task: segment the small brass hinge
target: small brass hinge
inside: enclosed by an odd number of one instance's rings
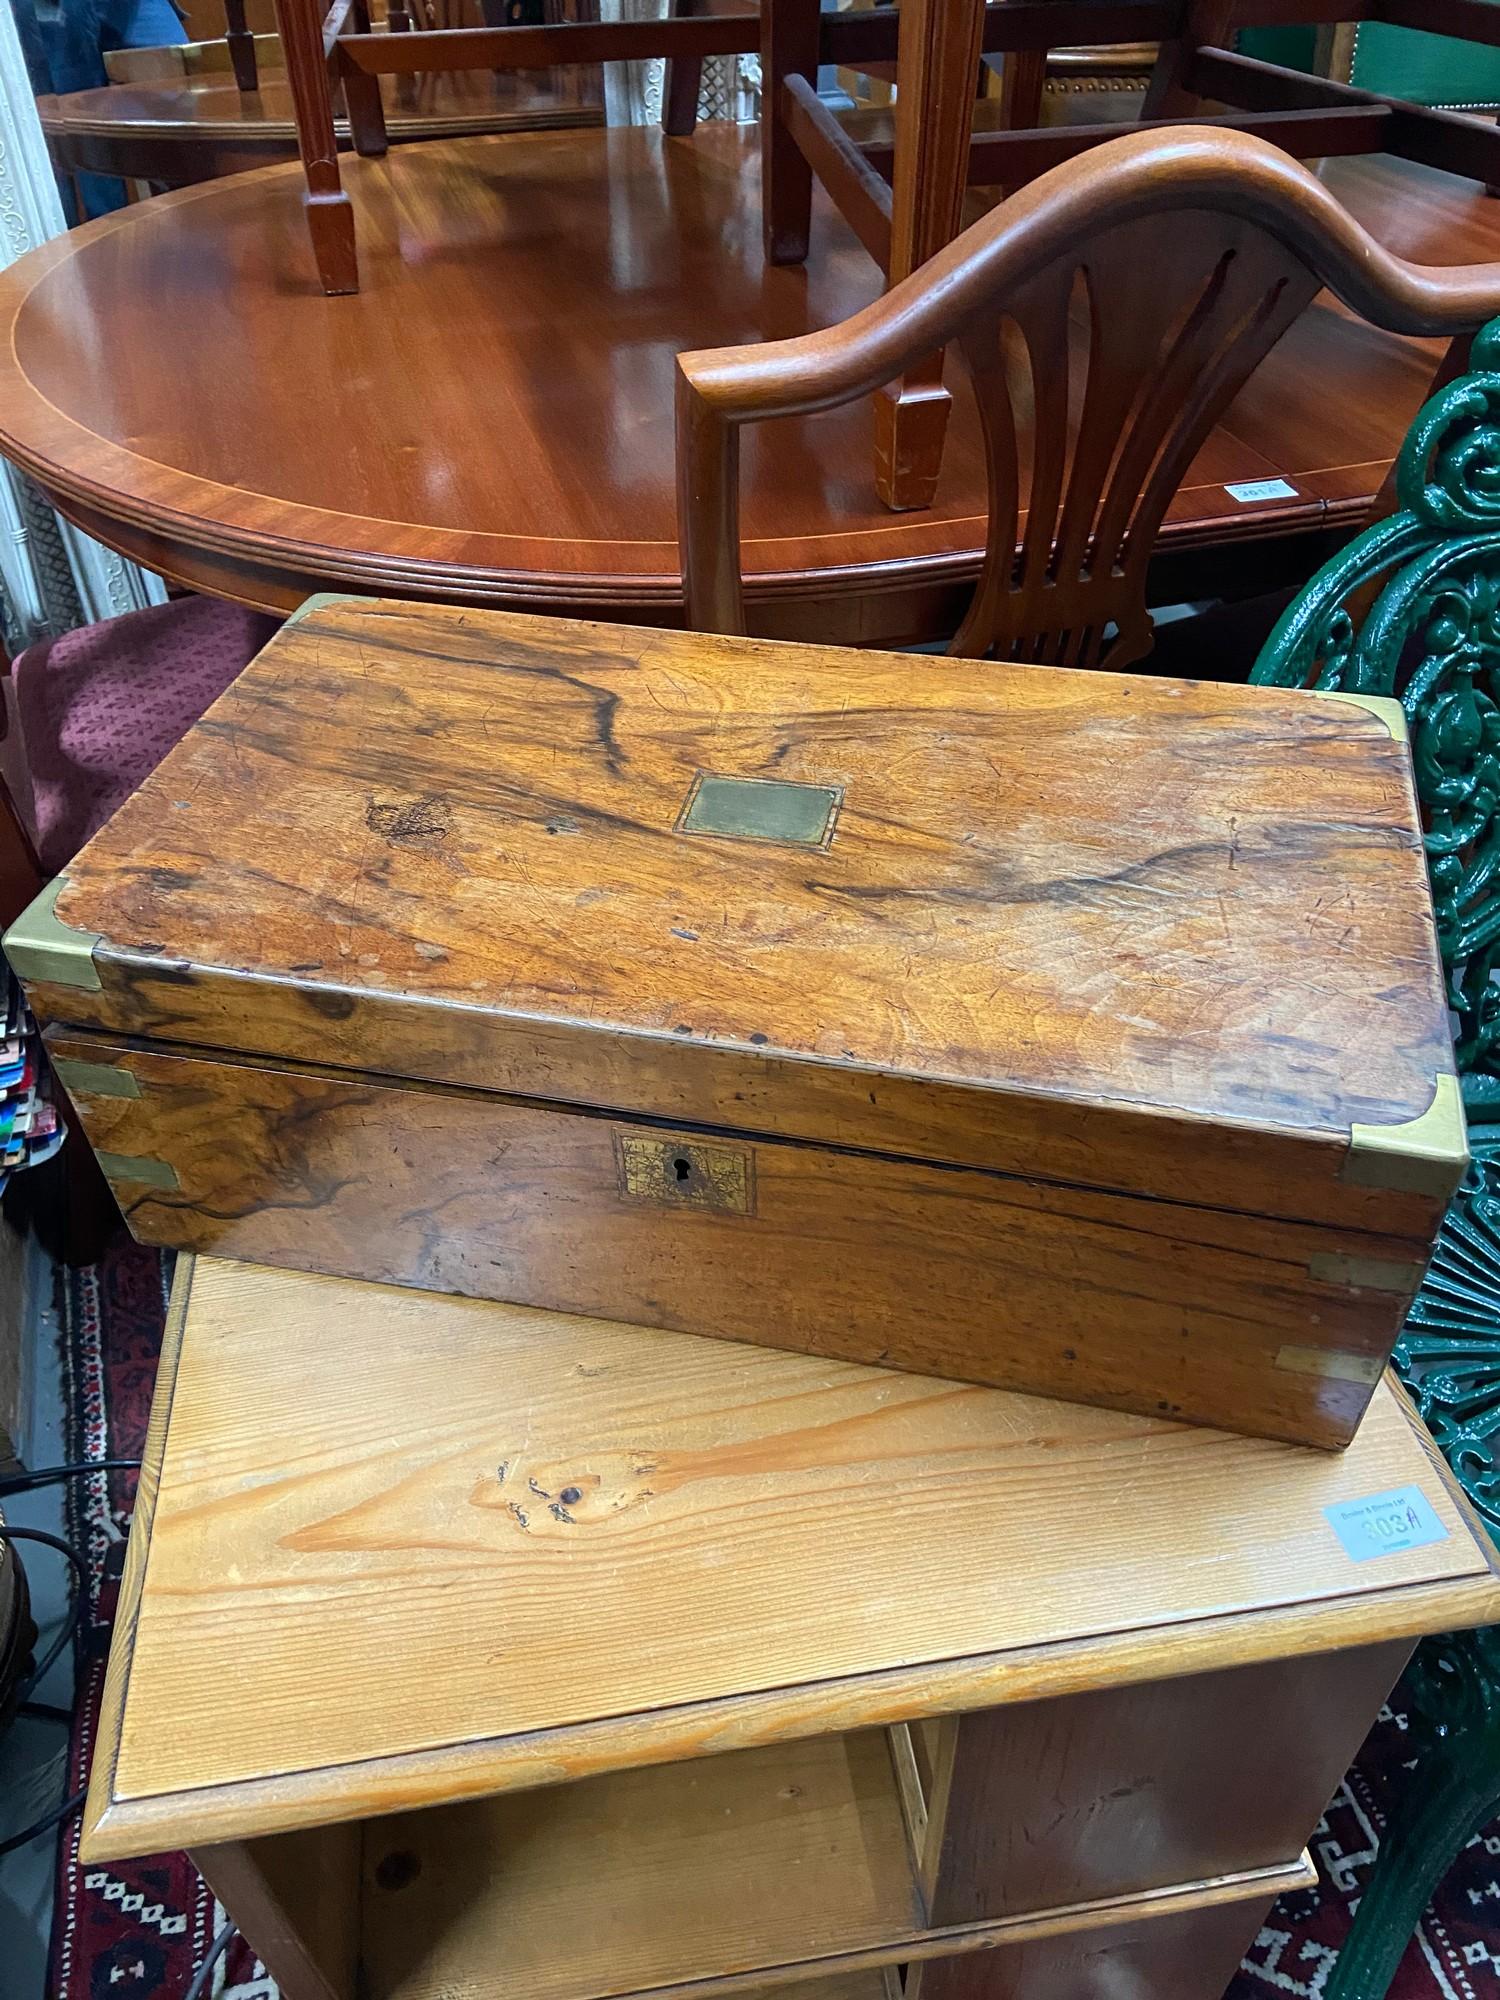
[[[61,892],[69,885],[67,876],[59,876],[32,901],[5,933],[0,945],[11,968],[23,984],[42,983],[99,992],[102,984],[93,956],[102,937],[65,924],[57,917],[55,907]]]
[[[1383,1358],[1344,1350],[1285,1345],[1277,1351],[1274,1365],[1282,1370],[1371,1386],[1378,1382],[1386,1364]]]
[[[181,1185],[174,1169],[168,1162],[151,1157],[127,1156],[100,1151],[96,1155],[100,1168],[111,1182],[124,1181],[175,1190]]]
[[[1460,1086],[1455,1074],[1446,1071],[1437,1075],[1433,1101],[1420,1116],[1404,1123],[1385,1125],[1353,1124],[1340,1178],[1348,1184],[1426,1195],[1445,1200],[1454,1193],[1470,1161]]]
[[[1422,1262],[1400,1261],[1335,1253],[1315,1253],[1308,1260],[1309,1274],[1314,1281],[1335,1286],[1386,1292],[1404,1296],[1412,1296],[1422,1281],[1426,1267]]]

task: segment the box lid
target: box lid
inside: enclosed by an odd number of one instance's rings
[[[1407,749],[1394,702],[834,649],[350,599],[315,600],[279,634],[75,862],[51,905],[23,916],[5,945],[44,1016],[106,1031],[943,1161],[1255,1211],[1425,1235],[1462,1169],[1462,1125]]]
[[[821,1733],[1394,1640],[1500,1617],[1493,1552],[1392,1377],[1380,1384],[1350,1449],[1338,1456],[1169,1422],[612,1322],[184,1257],[169,1319],[95,1757],[85,1841],[90,1859],[230,1839]],[[1371,1502],[1408,1496],[1427,1528],[1377,1547],[1351,1541],[1347,1523]],[[239,1647],[253,1606],[254,1650]]]

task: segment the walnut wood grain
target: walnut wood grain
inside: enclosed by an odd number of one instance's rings
[[[1029,184],[845,324],[772,344],[680,355],[677,406],[679,526],[690,624],[719,631],[744,631],[739,518],[740,429],[766,420],[809,415],[877,392],[956,338],[975,388],[989,469],[987,550],[979,587],[951,649],[1066,665],[1131,664],[1151,648],[1145,577],[1159,529],[1183,476],[1239,390],[1323,286],[1374,325],[1403,334],[1467,334],[1500,309],[1500,261],[1458,269],[1419,267],[1385,253],[1308,170],[1246,132],[1171,127],[1118,137]],[[900,132],[892,258],[902,238]],[[1071,354],[1071,325],[1081,316],[1086,328],[1082,368]],[[910,498],[937,467],[933,453],[913,473]],[[896,493],[899,467],[888,463],[883,491]],[[941,203],[927,217],[940,233]]]
[[[65,1064],[108,1065],[137,1079],[138,1097],[78,1093],[76,1102],[133,1233],[142,1241],[276,1265],[595,1315],[1037,1392],[1332,1448],[1349,1442],[1423,1270],[1422,1246],[1408,1241],[796,1145],[647,1127],[474,1093],[428,1091],[54,1038],[48,1047]],[[626,1148],[637,1142],[665,1149],[669,1161],[730,1160],[746,1178],[746,1213],[630,1193],[622,1172]],[[1376,1272],[1385,1290],[1349,1281]]]
[[[1432,1227],[1443,1196],[1362,1186],[1345,1175],[1352,1125],[1399,1125],[1426,1112],[1452,1056],[1406,749],[1373,714],[1307,694],[948,661],[913,674],[909,658],[344,599],[320,604],[286,627],[71,867],[57,914],[97,946],[98,991],[30,982],[43,1018],[81,1028],[404,1077],[1141,1194],[1235,1210],[1416,1239]],[[842,788],[840,815],[827,849],[682,835],[676,824],[700,771]]]
[[[756,133],[717,123],[678,144],[647,130],[514,134],[394,149],[384,162],[345,160],[344,180],[359,217],[367,291],[330,309],[308,273],[296,167],[274,168],[162,197],[63,236],[0,273],[0,445],[105,542],[192,586],[283,612],[326,587],[676,623],[683,616],[673,486],[672,369],[678,351],[771,339],[836,323],[877,296],[879,271],[820,196],[807,272],[764,268]],[[958,369],[942,481],[931,511],[894,520],[874,496],[866,406],[764,429],[745,456],[746,605],[755,630],[853,644],[903,643],[956,630],[984,543],[986,485],[974,402]],[[1200,453],[1163,525],[1164,550],[1221,550],[1244,538],[1358,525],[1432,376],[1437,347],[1370,333],[1321,300],[1291,329]],[[1331,162],[1325,185],[1391,249],[1420,263],[1500,256],[1500,204],[1451,177],[1385,159]],[[1297,489],[1292,500],[1240,505],[1223,483],[1283,476]],[[558,364],[557,326],[570,328],[566,368]]]

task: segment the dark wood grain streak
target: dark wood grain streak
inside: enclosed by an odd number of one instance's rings
[[[88,981],[58,986],[10,940],[33,1005],[56,1022],[159,1045],[117,1051],[151,1086],[84,1108],[137,1229],[152,1240],[1026,1386],[1325,1443],[1344,1442],[1388,1353],[1463,1160],[1455,1129],[1419,1177],[1367,1173],[1369,1150],[1457,1093],[1406,750],[1383,718],[1323,696],[1000,667],[891,657],[346,601],[314,605],[284,628],[73,865],[56,909],[91,954]],[[806,843],[693,829],[708,778],[814,789],[824,816]]]
[[[139,1097],[78,1095],[78,1108],[138,1239],[237,1259],[620,1319],[1008,1387],[1329,1447],[1348,1442],[1403,1319],[1408,1297],[1313,1275],[1348,1258],[1420,1275],[1422,1246],[1398,1240],[719,1132],[677,1131],[477,1094],[393,1087],[374,1077],[333,1076],[90,1041],[53,1031],[48,1047],[60,1060],[119,1065],[138,1078]],[[739,1163],[749,1186],[748,1214],[632,1197],[622,1184],[622,1145],[639,1137],[692,1160],[695,1144]],[[1287,1347],[1372,1361],[1365,1382],[1288,1370],[1278,1359]],[[118,1159],[167,1163],[176,1186],[151,1185]]]
[[[1048,1132],[1047,1177],[1177,1199],[1187,1157],[1203,1202],[1420,1235],[1432,1201],[1353,1186],[1341,1177],[1352,1124],[1400,1125],[1425,1113],[1452,1055],[1405,749],[1374,716],[1307,694],[944,661],[914,676],[907,658],[344,599],[290,623],[72,865],[59,914],[92,935],[103,991],[45,991],[48,1017],[128,1033],[1033,1174]],[[836,837],[826,850],[681,836],[676,824],[697,772],[843,787]]]

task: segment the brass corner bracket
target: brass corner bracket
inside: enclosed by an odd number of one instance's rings
[[[1454,1193],[1468,1165],[1469,1154],[1460,1085],[1454,1072],[1437,1075],[1433,1100],[1424,1113],[1406,1123],[1386,1125],[1351,1124],[1349,1147],[1339,1177],[1354,1185],[1427,1195],[1446,1200]]]
[[[61,892],[69,885],[67,876],[59,876],[42,891],[11,925],[0,942],[9,965],[23,984],[42,983],[99,992],[102,984],[93,956],[102,936],[64,924],[56,915],[56,903]]]
[[[1340,690],[1314,689],[1308,691],[1320,699],[1337,702],[1363,709],[1382,722],[1393,739],[1404,743],[1409,742],[1409,731],[1405,711],[1400,701],[1393,697]]]

